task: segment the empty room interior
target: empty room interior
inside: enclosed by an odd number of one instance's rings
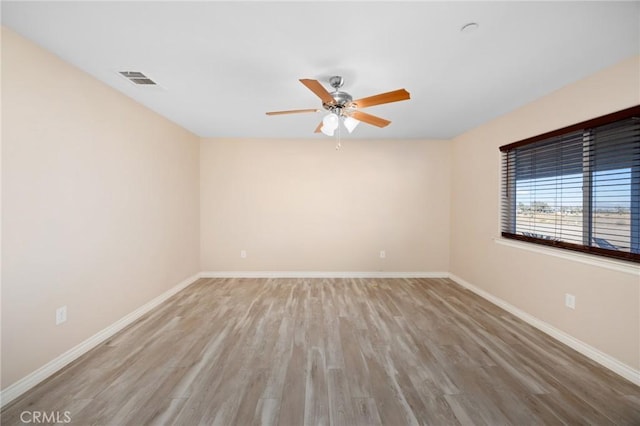
[[[158,425],[441,425],[640,424],[640,2],[51,2],[3,1],[1,44],[1,424]]]

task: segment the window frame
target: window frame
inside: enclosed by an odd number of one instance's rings
[[[509,161],[508,154],[516,149],[542,141],[563,136],[579,131],[587,134],[594,128],[634,117],[640,117],[640,104],[632,107],[531,137],[498,147],[502,155],[501,162],[500,221],[500,233],[503,238],[579,252],[638,263],[640,263],[640,253],[633,252],[640,244],[640,223],[635,223],[640,215],[640,208],[634,207],[640,194],[640,189],[637,189],[638,184],[632,180],[631,193],[631,203],[629,236],[631,248],[629,252],[617,250],[606,249],[592,245],[590,238],[593,231],[593,205],[591,200],[594,190],[591,180],[591,172],[588,164],[584,164],[582,168],[583,176],[587,177],[589,190],[584,192],[583,217],[584,238],[589,238],[581,244],[538,238],[515,233],[516,219],[516,199],[515,195],[516,187],[516,171],[512,170],[510,174],[508,167],[505,171],[505,162]],[[631,171],[632,177],[640,172],[640,168],[633,167]],[[505,223],[510,227],[512,232],[505,232]]]

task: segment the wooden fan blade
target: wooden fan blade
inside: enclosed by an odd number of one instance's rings
[[[314,132],[315,133],[320,133],[321,131],[322,125],[323,127],[323,123],[322,120],[316,128]]]
[[[393,91],[384,93],[360,99],[353,101],[353,104],[356,104],[357,108],[362,108],[388,103],[411,99],[410,98],[410,94],[404,89],[400,89]]]
[[[321,99],[323,103],[333,103],[334,100],[330,93],[324,88],[321,83],[316,80],[308,79],[300,79],[299,81],[303,84],[313,92]]]
[[[350,114],[354,119],[379,127],[385,127],[391,123],[391,121],[382,118],[360,111],[355,110]]]
[[[305,113],[314,112],[318,112],[321,110],[315,109],[300,109],[296,110],[291,110],[279,111],[267,112],[266,115],[279,115],[288,114]]]

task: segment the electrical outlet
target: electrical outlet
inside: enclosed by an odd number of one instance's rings
[[[240,256],[241,258],[245,258],[247,257],[247,253],[246,250],[241,250],[240,252]]]
[[[67,321],[67,307],[66,305],[56,309],[56,325],[59,325]]]
[[[568,294],[565,294],[565,306],[571,309],[575,309],[576,299],[575,295],[570,294],[566,293]]]
[[[382,259],[386,258],[386,252],[385,250],[381,250],[379,254],[379,257]]]

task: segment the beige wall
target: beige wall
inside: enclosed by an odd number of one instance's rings
[[[640,104],[640,63],[638,58],[633,58],[557,91],[537,101],[455,138],[452,143],[451,272],[469,282],[636,369],[640,369],[640,276],[635,275],[496,244],[493,239],[499,236],[499,146],[635,105]],[[564,307],[564,293],[576,295],[576,310],[571,310]]]
[[[198,157],[199,139],[10,31],[2,30],[2,389],[111,324],[198,271],[199,231]],[[55,309],[63,305],[68,305],[68,321],[59,327],[54,324]]]
[[[201,142],[201,270],[206,271],[412,271],[447,272],[449,265],[449,143],[445,141],[405,140],[343,140],[342,151],[334,150],[335,140],[325,137],[305,140],[231,139],[206,139]],[[240,250],[247,250],[247,258],[240,259]],[[380,250],[386,250],[386,259],[379,259]]]

